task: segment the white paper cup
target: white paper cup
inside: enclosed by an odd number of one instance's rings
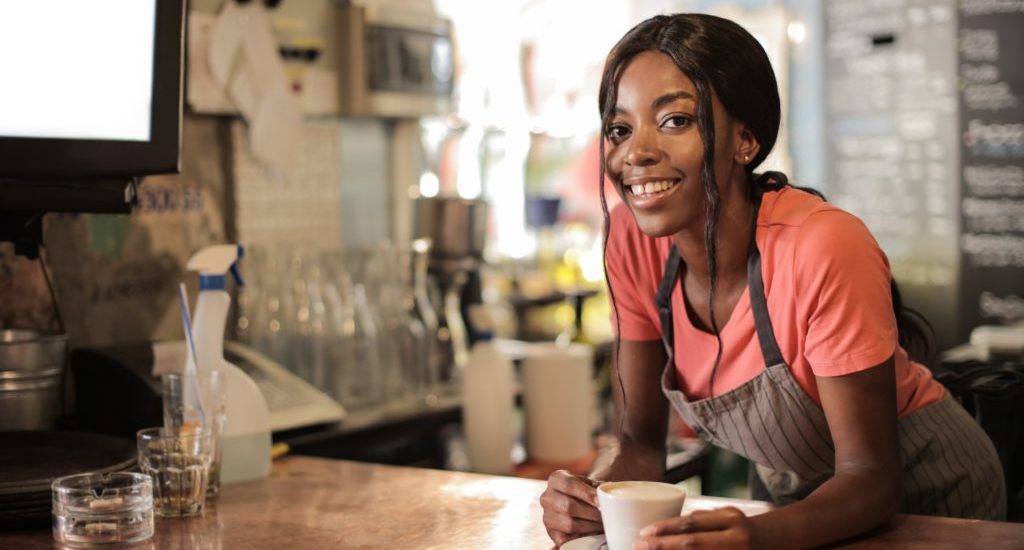
[[[685,489],[681,486],[665,483],[645,481],[623,481],[604,483],[597,488],[598,502],[609,550],[631,550],[639,532],[645,527],[659,520],[679,516],[686,496]]]

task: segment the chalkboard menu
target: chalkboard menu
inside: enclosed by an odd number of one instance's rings
[[[961,255],[960,336],[965,339],[974,326],[1024,319],[1024,0],[960,0],[959,5],[958,47],[962,182],[960,191],[961,231],[959,243]]]
[[[958,321],[960,252],[958,246],[960,181],[957,85],[957,8],[954,0],[833,0],[826,3],[826,52],[825,56],[827,149],[829,156],[826,195],[834,203],[860,217],[869,227],[888,257],[906,303],[924,314],[935,326],[940,350],[963,341],[957,331]]]

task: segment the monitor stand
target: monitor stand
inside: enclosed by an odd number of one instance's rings
[[[93,180],[36,180],[0,179],[0,242],[9,241],[15,244],[15,254],[33,260],[37,258],[42,240],[42,217],[47,212],[101,213],[130,213],[137,202],[138,177]]]

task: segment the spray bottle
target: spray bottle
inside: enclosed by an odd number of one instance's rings
[[[221,438],[222,458],[220,477],[222,483],[226,483],[264,477],[269,474],[271,457],[271,438],[269,410],[260,389],[244,371],[224,359],[223,346],[225,326],[231,299],[225,288],[226,274],[230,271],[238,284],[242,283],[236,264],[243,253],[243,247],[236,245],[218,245],[202,249],[188,261],[187,270],[199,272],[199,293],[194,315],[193,332],[198,362],[197,371],[218,370],[224,387],[225,420]]]

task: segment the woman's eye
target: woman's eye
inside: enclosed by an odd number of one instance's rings
[[[611,125],[608,129],[606,134],[609,140],[616,141],[620,141],[629,135],[629,128],[623,125]]]
[[[692,118],[688,116],[682,115],[673,115],[666,118],[663,123],[663,126],[671,128],[683,128],[689,126],[692,122]]]

